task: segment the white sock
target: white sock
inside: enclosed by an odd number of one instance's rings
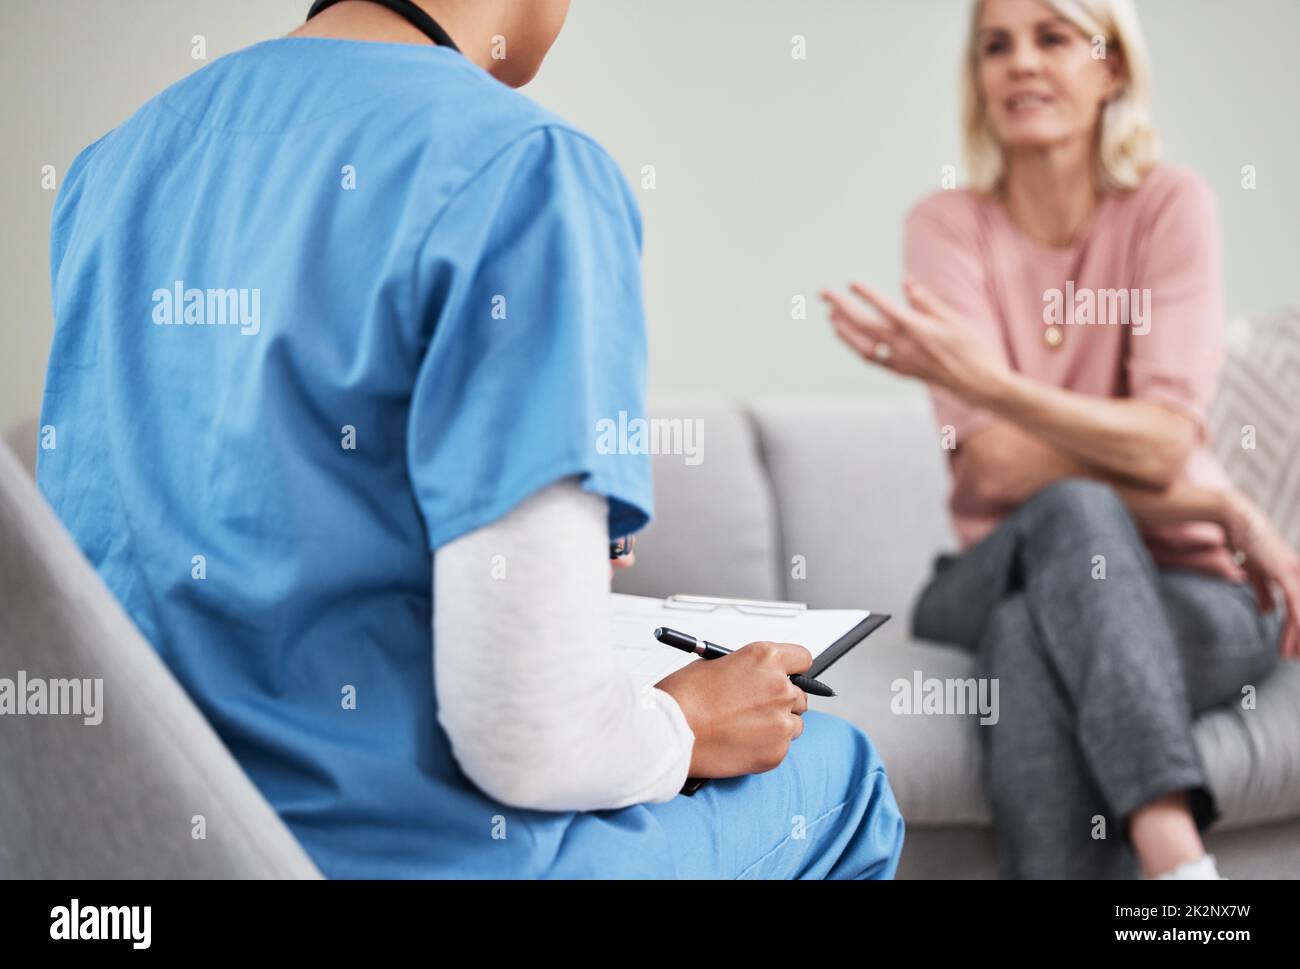
[[[1205,854],[1200,858],[1194,861],[1186,862],[1167,872],[1156,877],[1157,880],[1210,880],[1223,879],[1218,872],[1214,856],[1209,854]]]

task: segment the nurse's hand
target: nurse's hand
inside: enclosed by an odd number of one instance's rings
[[[635,563],[635,536],[631,536],[623,540],[627,542],[629,550],[626,554],[618,558],[612,558],[610,561],[610,577],[612,580],[615,569],[627,569],[632,567]]]
[[[808,706],[806,694],[789,680],[789,674],[806,672],[812,664],[812,654],[803,646],[789,643],[754,642],[716,660],[695,660],[655,685],[676,699],[696,737],[688,776],[695,778],[718,778],[765,772],[781,765],[791,742],[803,732],[802,714]]]

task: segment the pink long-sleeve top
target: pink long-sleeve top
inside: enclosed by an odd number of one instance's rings
[[[1210,487],[1226,487],[1228,479],[1208,447],[1207,415],[1223,360],[1224,327],[1218,212],[1211,190],[1198,176],[1184,169],[1161,164],[1151,171],[1136,190],[1107,193],[1073,244],[1055,248],[1035,241],[1015,226],[1000,200],[968,189],[939,191],[916,204],[906,220],[904,260],[907,272],[963,314],[1014,371],[1081,394],[1153,400],[1188,416],[1196,425],[1199,440],[1185,467],[1189,480]],[[939,426],[955,432],[955,447],[949,451],[953,482],[949,508],[963,549],[989,534],[1005,514],[980,506],[961,484],[962,445],[989,423],[993,415],[937,388],[930,389]],[[1196,569],[1237,581],[1245,577],[1227,548],[1221,527],[1210,523],[1187,522],[1146,530],[1144,536],[1156,562],[1167,567]]]

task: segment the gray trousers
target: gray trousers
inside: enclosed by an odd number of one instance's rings
[[[913,614],[913,633],[920,637],[959,644],[976,652],[978,676],[998,678],[998,723],[981,726],[987,786],[994,814],[1000,875],[1009,878],[1131,878],[1139,873],[1126,828],[1131,813],[1164,794],[1188,790],[1194,819],[1202,831],[1219,816],[1192,734],[1193,717],[1211,707],[1241,700],[1243,686],[1258,684],[1277,664],[1282,615],[1261,613],[1249,586],[1194,572],[1157,568],[1123,503],[1113,489],[1099,482],[1071,478],[1045,488],[1014,511],[988,537],[958,556],[941,556]]]

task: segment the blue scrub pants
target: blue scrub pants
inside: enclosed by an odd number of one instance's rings
[[[878,753],[864,732],[841,718],[811,711],[804,713],[805,728],[780,766],[766,773],[709,781],[692,796],[679,795],[669,802],[579,815],[567,837],[550,875],[554,877],[741,879],[882,879],[894,876],[906,829]]]

